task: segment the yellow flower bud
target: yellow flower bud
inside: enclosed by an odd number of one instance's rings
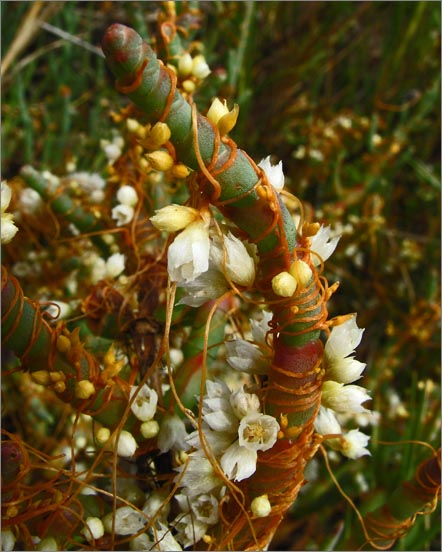
[[[295,260],[291,265],[289,271],[291,275],[295,278],[300,288],[304,288],[308,284],[312,278],[313,272],[309,265],[305,262],[301,260]]]
[[[139,126],[140,126],[139,122],[135,119],[131,118],[128,118],[126,121],[126,126],[130,133],[131,132],[136,132]]]
[[[140,427],[141,434],[142,434],[144,438],[149,439],[154,437],[158,435],[160,428],[159,423],[155,420],[148,420],[150,421],[143,422]]]
[[[235,126],[238,118],[239,112],[239,105],[235,103],[233,109],[228,113],[221,117],[218,122],[218,126],[221,136],[227,135]]]
[[[156,211],[156,214],[149,219],[158,230],[169,232],[175,232],[183,229],[199,218],[199,211],[190,207],[172,204]]]
[[[275,294],[284,297],[291,297],[296,290],[297,286],[297,282],[295,278],[287,271],[283,271],[275,276],[272,280],[272,288]]]
[[[88,399],[95,393],[95,389],[94,385],[91,381],[87,380],[82,380],[76,383],[75,391],[75,394],[76,398],[81,399]]]
[[[189,79],[185,79],[187,80],[183,81],[182,86],[185,92],[189,93],[187,94],[191,94],[195,91],[196,87],[195,83],[191,80]]]
[[[152,149],[153,150],[158,148],[164,144],[170,139],[171,135],[171,131],[167,124],[162,122],[157,122],[146,136],[145,140],[142,141],[142,145],[148,149]]]
[[[109,429],[105,427],[101,427],[97,432],[96,435],[96,439],[98,443],[102,445],[106,443],[109,439],[111,435],[111,433]]]
[[[209,120],[217,126],[219,120],[225,115],[229,113],[228,107],[225,99],[223,104],[217,96],[213,101],[206,115]]]
[[[266,494],[254,498],[251,503],[251,509],[253,514],[257,517],[267,517],[270,513],[272,508],[269,500]]]
[[[182,179],[187,177],[190,173],[190,169],[186,166],[182,164],[178,164],[173,166],[172,170],[172,174],[175,178]]]
[[[169,153],[163,150],[158,150],[151,153],[145,155],[146,158],[149,162],[152,168],[159,171],[166,171],[172,168],[174,164],[174,160]]]
[[[65,353],[70,349],[71,345],[71,343],[68,337],[63,335],[59,335],[57,338],[56,345],[57,350],[61,353]]]
[[[33,372],[31,374],[32,379],[37,383],[41,385],[48,385],[50,381],[49,372],[46,370],[41,370]]]
[[[57,381],[54,386],[54,390],[58,393],[62,393],[66,390],[66,386],[64,382],[65,381]]]

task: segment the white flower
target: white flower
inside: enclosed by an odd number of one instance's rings
[[[218,476],[209,460],[203,456],[196,453],[189,454],[187,463],[175,469],[179,473],[174,482],[178,481],[183,493],[190,497],[210,492],[223,484],[223,480]]]
[[[120,253],[115,253],[107,259],[105,269],[106,273],[106,277],[110,278],[114,278],[120,275],[124,271],[125,267],[125,255]]]
[[[314,424],[316,432],[322,435],[339,434],[343,433],[341,427],[333,411],[332,410],[321,405],[319,412],[315,420]]]
[[[355,352],[355,348],[359,345],[364,330],[357,327],[355,317],[353,317],[340,325],[333,328],[324,348],[324,366],[327,378],[342,383],[350,383],[359,379],[366,365],[356,360],[351,354]]]
[[[132,434],[126,430],[122,430],[118,437],[117,448],[117,454],[122,457],[131,457],[135,452],[138,446],[136,441]]]
[[[178,303],[178,305],[188,305],[194,307],[198,307],[210,300],[219,298],[229,289],[228,284],[223,275],[220,271],[214,268],[210,268],[210,261],[208,270],[190,282],[179,282],[179,287],[183,288],[186,294]]]
[[[192,65],[192,74],[197,78],[202,80],[208,76],[211,72],[211,71],[203,55],[198,55],[193,58]]]
[[[138,386],[132,386],[130,392],[130,400],[136,394],[135,400],[131,404],[131,409],[136,418],[144,422],[151,420],[154,416],[156,411],[158,398],[157,392],[146,384],[144,384],[140,390]]]
[[[210,256],[214,263],[215,267],[222,272],[225,270],[228,277],[235,283],[245,286],[249,286],[253,284],[255,277],[255,264],[253,259],[249,254],[244,244],[230,232],[223,237],[222,243],[218,236],[213,238]]]
[[[321,402],[325,407],[333,409],[336,412],[340,412],[344,413],[349,412],[357,413],[362,412],[367,412],[367,409],[360,405],[371,398],[368,393],[364,388],[354,385],[344,385],[344,384],[332,381],[325,381],[323,385]]]
[[[245,416],[241,421],[238,429],[239,439],[239,444],[248,449],[258,451],[265,451],[271,448],[275,444],[280,427],[275,418],[271,416],[255,412]]]
[[[198,220],[190,224],[179,234],[175,238],[168,250],[168,270],[171,280],[179,282],[183,281],[187,283],[195,279],[209,269],[209,261],[210,241],[208,231],[208,223],[202,220]]]
[[[155,546],[152,550],[158,550],[164,552],[170,552],[181,551],[182,548],[173,536],[169,528],[160,522],[157,527],[152,529],[153,534],[155,541]]]
[[[179,417],[174,415],[172,416],[165,416],[161,422],[158,438],[158,447],[161,452],[164,453],[170,450],[186,450],[190,447],[186,442],[187,433],[185,427],[184,421]]]
[[[199,211],[191,207],[174,204],[172,204],[155,211],[156,214],[150,218],[151,223],[159,230],[168,232],[170,233],[182,230],[200,218]]]
[[[97,173],[91,173],[83,171],[84,172],[80,172],[69,174],[69,179],[70,183],[75,182],[85,191],[91,193],[98,190],[103,190],[106,184],[105,180]]]
[[[235,392],[231,394],[230,398],[230,402],[234,412],[237,417],[241,419],[249,414],[256,413],[260,412],[260,404],[259,397],[255,394],[248,393],[244,391],[243,386]]]
[[[131,206],[123,204],[117,204],[112,210],[112,217],[116,222],[118,227],[127,224],[132,221],[134,214],[134,210]]]
[[[14,222],[14,216],[10,213],[5,213],[8,207],[11,199],[12,193],[11,189],[5,181],[1,183],[1,197],[0,201],[1,203],[1,243],[7,243],[11,242],[18,230]]]
[[[100,518],[96,517],[87,517],[86,520],[86,527],[82,531],[82,532],[88,541],[95,540],[101,538],[104,534],[104,527],[102,522]]]
[[[122,185],[117,192],[117,199],[121,204],[126,205],[133,207],[137,204],[138,200],[138,196],[136,190],[132,186],[126,185]]]
[[[316,266],[320,265],[321,260],[324,262],[331,256],[335,249],[340,238],[339,236],[332,238],[329,236],[331,235],[330,228],[328,227],[321,226],[317,233],[310,238],[310,250],[316,254],[311,255],[312,263]]]
[[[3,551],[10,552],[14,550],[14,549],[16,538],[14,534],[11,529],[1,530],[1,546]]]
[[[357,429],[354,429],[343,435],[341,442],[339,450],[345,456],[349,458],[354,459],[358,458],[364,455],[372,455],[366,447],[369,441],[370,437],[361,432]]]
[[[28,214],[36,213],[41,209],[43,205],[43,201],[41,197],[35,189],[29,188],[24,188],[20,194],[20,199],[21,207],[22,211]]]
[[[154,543],[149,536],[145,533],[141,533],[141,534],[135,537],[130,540],[129,545],[131,551],[140,551],[155,550]]]
[[[256,451],[239,445],[238,441],[235,441],[226,451],[221,458],[220,463],[224,473],[231,480],[240,481],[251,476],[256,471],[257,453]]]
[[[113,526],[113,518],[114,514],[112,511],[104,517],[102,521],[106,532],[111,532],[114,525],[115,534],[124,535],[133,535],[142,529],[148,522],[147,518],[140,512],[129,506],[123,506],[115,510],[115,519]]]
[[[252,319],[250,320],[252,335],[255,342],[263,344],[266,342],[266,336],[270,328],[269,324],[272,319],[273,315],[271,312],[265,311],[261,311],[259,319]]]
[[[284,176],[282,164],[282,160],[276,165],[272,165],[270,161],[271,155],[259,161],[258,165],[265,173],[271,185],[278,191],[283,189],[284,185]]]

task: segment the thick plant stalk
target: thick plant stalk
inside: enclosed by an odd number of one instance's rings
[[[111,379],[105,379],[97,361],[83,346],[79,338],[79,330],[70,333],[63,325],[51,326],[44,317],[39,304],[24,296],[23,291],[17,279],[11,275],[2,266],[2,291],[1,295],[2,329],[2,345],[4,349],[12,351],[19,359],[24,369],[28,369],[37,381],[52,388],[60,399],[70,404],[78,411],[90,415],[110,429],[116,428],[120,423],[128,404],[129,392],[124,387],[128,385],[123,379],[119,385]],[[131,415],[127,422],[130,426],[134,421]]]
[[[266,386],[261,392],[267,413],[281,419],[282,435],[274,447],[259,456],[257,472],[239,486],[246,497],[245,504],[239,506],[240,500],[225,501],[222,514],[223,524],[218,541],[221,547],[241,549],[265,548],[283,516],[297,495],[303,481],[304,466],[317,450],[318,443],[313,436],[313,423],[319,408],[323,373],[320,367],[323,349],[319,337],[320,330],[324,328],[327,315],[325,304],[329,294],[310,258],[308,235],[299,237],[293,220],[263,171],[231,140],[221,136],[216,126],[200,114],[176,91],[176,76],[158,60],[152,50],[134,30],[116,23],[108,29],[103,40],[103,49],[109,66],[116,77],[116,88],[126,94],[143,110],[152,124],[161,121],[168,124],[177,160],[198,171],[199,197],[215,206],[244,233],[245,237],[257,245],[259,256],[259,271],[255,286],[263,295],[273,313],[272,327],[274,354]],[[306,287],[293,297],[284,298],[274,293],[270,282],[277,274],[288,270],[294,259],[305,260],[311,265],[312,277]],[[264,519],[254,518],[250,509],[250,500],[266,492],[272,505],[272,513]]]
[[[376,549],[390,549],[398,538],[406,534],[413,525],[416,516],[432,512],[440,499],[441,485],[441,453],[440,449],[433,456],[425,460],[417,467],[415,475],[411,480],[402,482],[395,492],[390,496],[388,502],[374,511],[367,514],[364,518],[364,525],[368,534],[359,540],[364,540],[364,547],[366,547],[368,538],[371,546]]]

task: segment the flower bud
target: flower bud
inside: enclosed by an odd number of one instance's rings
[[[309,283],[312,278],[313,274],[312,270],[309,265],[305,262],[301,260],[295,260],[291,265],[289,271],[292,276],[296,279],[299,288],[303,288]]]
[[[162,122],[157,122],[152,128],[148,134],[142,145],[149,149],[156,149],[163,145],[170,139],[171,135],[171,131],[169,127],[166,123]]]
[[[178,61],[178,72],[180,76],[185,77],[189,76],[191,74],[193,67],[193,61],[191,55],[187,52],[181,56]]]
[[[131,457],[135,452],[138,446],[135,439],[131,433],[123,429],[120,434],[118,439],[117,448],[117,454],[122,457]]]
[[[284,271],[273,277],[272,282],[272,288],[275,294],[284,297],[291,297],[296,290],[297,286],[297,281],[288,271]]]
[[[267,517],[270,513],[272,508],[269,500],[266,494],[254,498],[251,503],[251,509],[253,514],[257,517]]]
[[[75,394],[76,398],[81,399],[88,399],[95,393],[95,389],[94,385],[91,381],[87,380],[82,380],[76,383],[75,391]]]
[[[140,431],[143,436],[145,439],[149,439],[153,438],[157,436],[160,430],[160,426],[156,420],[148,420],[150,421],[143,422],[140,427]]]
[[[102,522],[100,518],[96,517],[87,517],[86,520],[86,527],[81,531],[88,541],[95,540],[101,538],[104,534],[104,527]]]
[[[149,219],[158,230],[169,232],[175,232],[183,229],[199,218],[199,212],[195,209],[190,207],[172,204],[156,211],[156,214]]]
[[[181,179],[186,178],[190,173],[190,169],[186,166],[182,164],[178,164],[173,166],[172,170],[172,174],[174,178]]]
[[[189,79],[185,79],[187,80],[183,81],[182,86],[185,92],[189,93],[187,94],[191,94],[195,91],[196,87],[195,82]]]
[[[153,169],[160,171],[166,171],[172,168],[174,164],[174,160],[169,153],[163,150],[158,150],[151,153],[146,154],[145,156],[148,161]]]
[[[192,69],[192,74],[197,78],[202,80],[208,76],[211,72],[211,71],[203,55],[198,55],[193,58]]]
[[[137,204],[138,200],[138,196],[136,190],[132,186],[126,185],[122,185],[119,189],[117,193],[117,199],[119,203],[133,207]]]
[[[105,427],[103,427],[98,430],[96,434],[96,438],[97,442],[101,445],[105,444],[109,439],[111,435],[111,433],[109,429]]]
[[[128,118],[126,121],[126,126],[130,133],[131,132],[136,132],[139,126],[140,126],[139,122],[135,119],[131,118]]]

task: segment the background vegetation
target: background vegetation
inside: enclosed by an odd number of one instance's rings
[[[212,72],[195,99],[203,111],[215,94],[240,104],[240,119],[231,137],[257,161],[270,153],[283,161],[287,188],[308,204],[322,220],[342,234],[338,249],[327,266],[329,281],[341,280],[341,288],[331,303],[331,315],[358,311],[358,325],[366,329],[357,358],[369,364],[362,384],[372,391],[373,409],[381,414],[372,431],[371,456],[338,465],[335,475],[363,513],[383,501],[403,479],[409,479],[428,451],[413,440],[439,447],[440,421],[440,3],[434,2],[214,2],[194,3],[201,10],[199,39]],[[158,2],[70,2],[2,2],[2,179],[13,179],[25,163],[63,176],[68,162],[76,161],[77,170],[103,172],[106,162],[99,140],[111,137],[115,125],[110,113],[127,102],[115,90],[98,48],[107,25],[121,21],[153,40]],[[337,549],[356,520],[319,458],[311,466],[315,485],[307,486],[275,538],[272,549]],[[440,550],[440,515],[419,517],[410,532],[396,543],[395,550]],[[21,406],[18,397],[14,407],[8,402],[7,430],[27,435],[30,420],[14,414]],[[21,282],[26,294],[37,299],[39,291],[30,278]],[[16,256],[7,251],[2,261],[11,266]],[[36,250],[47,247],[45,243],[35,243]]]

